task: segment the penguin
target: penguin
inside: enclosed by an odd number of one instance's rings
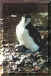
[[[36,30],[38,29],[35,29],[31,22],[31,16],[29,15],[25,15],[27,16],[22,16],[20,21],[16,27],[16,36],[19,42],[19,44],[24,46],[28,49],[29,49],[33,52],[37,52],[35,51],[39,50],[40,40],[40,33]]]

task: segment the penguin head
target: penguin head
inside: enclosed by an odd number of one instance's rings
[[[31,16],[30,15],[26,15],[25,18],[25,22],[29,21],[30,23],[31,21]]]
[[[24,27],[28,26],[28,25],[31,21],[31,16],[29,15],[23,15],[21,18],[22,22],[24,23]]]
[[[27,21],[31,22],[31,15],[24,15],[20,18],[23,19],[25,20],[26,23]]]
[[[25,15],[25,18],[31,18],[31,15]]]

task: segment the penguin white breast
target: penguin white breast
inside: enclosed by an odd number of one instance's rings
[[[23,43],[23,36],[22,36],[24,32],[24,26],[23,28],[24,23],[21,23],[17,25],[16,30],[16,35],[18,40],[21,45],[23,45],[24,41]]]

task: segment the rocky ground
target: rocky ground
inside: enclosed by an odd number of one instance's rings
[[[13,73],[18,72],[48,72],[48,58],[46,57],[41,56],[44,58],[45,62],[45,63],[41,65],[39,64],[34,56],[34,52],[33,54],[32,51],[27,49],[23,46],[20,46],[16,44],[12,43],[13,44],[5,44],[1,51],[3,52],[4,59],[3,60],[3,71],[8,73],[12,73],[15,72]]]

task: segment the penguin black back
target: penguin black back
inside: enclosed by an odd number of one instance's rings
[[[31,21],[26,27],[27,31],[28,29],[29,34],[38,45],[40,45],[40,41],[41,37],[40,38],[40,33],[31,23]]]

